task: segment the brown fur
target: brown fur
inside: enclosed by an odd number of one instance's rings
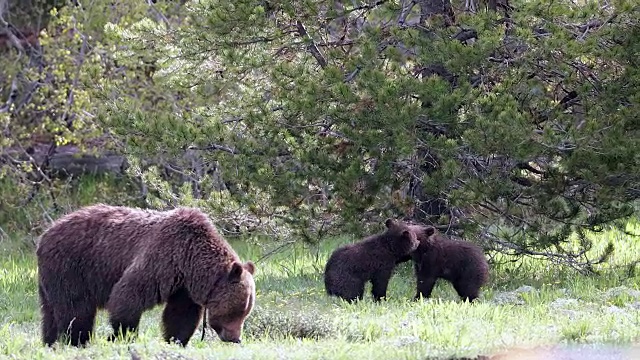
[[[210,322],[217,324],[216,332],[223,341],[239,342],[244,319],[248,316],[254,303],[255,287],[252,276],[256,267],[250,262],[242,263],[236,253],[217,231],[206,215],[196,209],[182,208],[164,212],[118,207],[99,204],[83,208],[60,218],[41,236],[37,249],[39,294],[41,303],[43,341],[47,346],[55,343],[65,333],[73,346],[83,345],[90,339],[97,309],[106,308],[114,331],[110,339],[136,331],[143,312],[159,304],[166,303],[162,316],[163,336],[166,342],[174,341],[186,346],[201,319],[204,307],[208,309]]]
[[[403,223],[388,219],[384,222],[387,228],[385,232],[370,236],[357,243],[343,246],[335,250],[330,257],[325,268],[325,287],[328,294],[340,297],[350,302],[363,299],[364,287],[367,281],[371,281],[374,300],[378,301],[385,297],[389,280],[392,275],[396,262],[400,258],[410,253],[418,247],[418,241],[416,235]]]
[[[441,278],[451,282],[461,299],[472,301],[478,297],[481,286],[487,282],[489,268],[488,263],[481,248],[473,243],[464,241],[452,240],[441,234],[433,226],[411,225],[409,226],[417,235],[420,245],[411,255],[413,260],[417,286],[415,299],[430,297],[433,288],[437,279]]]

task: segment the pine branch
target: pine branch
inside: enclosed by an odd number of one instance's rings
[[[317,61],[321,68],[325,68],[327,65],[327,61],[320,51],[318,47],[314,41],[308,33],[303,23],[299,19],[296,23],[296,25],[299,35],[304,38],[309,42],[307,48],[312,55]]]

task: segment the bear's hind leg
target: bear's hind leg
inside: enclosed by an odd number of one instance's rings
[[[364,287],[363,285],[362,290],[357,291],[352,294],[345,296],[344,299],[350,303],[355,303],[355,302],[363,300],[364,296]]]
[[[186,346],[202,318],[203,312],[203,308],[192,300],[186,290],[183,288],[170,296],[162,314],[163,332],[164,340],[167,342],[176,341],[183,346]]]
[[[339,296],[348,302],[351,303],[362,300],[364,296],[364,292],[365,282],[358,279],[350,279],[350,281],[346,281],[341,284],[340,292],[339,290],[338,295]]]
[[[325,277],[325,287],[328,295],[338,297],[350,303],[352,303],[363,298],[365,282],[359,278],[353,275],[342,274],[340,277],[336,278],[331,277],[330,275]]]
[[[72,307],[71,305],[59,313],[61,313],[58,317],[58,322],[57,329],[62,331],[70,345],[77,347],[84,346],[90,339],[93,329],[97,309],[89,304],[83,304],[74,303]]]
[[[53,308],[46,297],[43,287],[39,284],[38,288],[41,306],[42,322],[42,337],[43,343],[47,346],[52,346],[57,340],[59,334],[54,315]]]
[[[377,302],[381,300],[386,297],[387,287],[388,287],[388,283],[392,275],[393,269],[383,269],[378,271],[373,275],[371,279],[372,287],[372,294],[375,301]]]
[[[463,280],[465,279],[456,281],[453,285],[458,294],[463,301],[467,301],[472,302],[479,297],[479,286],[473,283]]]
[[[70,329],[71,345],[78,347],[79,346],[83,346],[90,340],[93,330],[96,313],[96,309],[94,308],[92,309],[87,309],[79,314],[73,322]]]

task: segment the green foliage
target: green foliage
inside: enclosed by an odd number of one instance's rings
[[[329,316],[305,309],[290,309],[287,311],[282,307],[277,307],[274,309],[263,309],[263,307],[257,305],[252,314],[252,319],[247,325],[244,335],[256,340],[270,338],[277,340],[285,338],[307,339],[316,340],[329,337],[339,329],[334,325],[335,321]]]
[[[16,246],[28,252],[32,252],[38,236],[56,219],[62,215],[83,206],[98,203],[135,206],[140,202],[131,194],[136,192],[135,184],[128,180],[111,176],[87,176],[77,180],[65,179],[54,180],[49,186],[42,190],[35,189],[31,184],[18,182],[10,178],[0,179],[0,198],[2,202],[0,214],[0,243],[4,240],[9,241],[2,246]],[[9,240],[13,237],[23,237],[24,235],[26,240],[20,246]]]
[[[66,1],[49,2],[36,5],[48,10],[48,14],[37,21],[19,21],[11,24],[17,27],[15,34],[17,41],[21,41],[25,29],[34,30],[39,42],[21,44],[21,48],[6,50],[6,56],[0,57],[0,68],[4,69],[1,87],[11,91],[0,93],[8,99],[0,112],[0,124],[3,128],[0,152],[2,159],[0,170],[0,191],[2,198],[0,229],[4,230],[3,237],[16,232],[37,235],[54,219],[62,213],[83,205],[101,201],[110,203],[135,204],[135,191],[130,180],[117,176],[90,173],[79,179],[70,178],[63,169],[53,167],[54,157],[59,150],[75,156],[100,154],[116,145],[95,118],[101,106],[95,101],[104,85],[119,75],[111,72],[114,62],[100,41],[103,24],[118,12],[104,12],[114,6],[111,1],[94,1],[84,7],[68,6]],[[128,7],[132,12],[126,15],[136,14],[135,8]],[[127,17],[122,17],[122,23],[127,23]],[[138,6],[137,15],[144,8]]]
[[[496,11],[456,12],[456,26],[445,26],[439,16],[418,20],[421,5],[414,6],[403,24],[398,23],[402,9],[394,2],[343,2],[226,1],[208,0],[178,5],[170,1],[117,4],[98,0],[88,7],[66,7],[52,12],[52,21],[42,36],[44,67],[11,68],[12,74],[34,81],[45,73],[51,79],[33,93],[23,107],[0,115],[1,124],[12,124],[10,137],[1,144],[3,152],[39,130],[60,144],[111,148],[128,156],[130,166],[125,176],[140,184],[141,204],[149,207],[200,206],[220,220],[226,230],[256,230],[282,239],[294,235],[312,243],[339,232],[365,234],[390,215],[455,227],[459,235],[512,255],[547,256],[587,270],[610,255],[615,243],[596,261],[583,256],[591,246],[582,233],[622,225],[635,214],[640,193],[639,131],[638,6],[625,0],[606,7],[562,1],[551,4],[515,2],[507,17]],[[37,173],[37,163],[26,161],[10,169],[18,182],[27,183],[23,175]],[[52,36],[73,29],[73,35]]]
[[[637,107],[638,79],[633,53],[637,47],[637,8],[623,4],[604,10],[559,1],[548,7],[531,2],[516,5],[508,31],[496,24],[494,12],[459,15],[459,24],[477,31],[476,42],[456,41],[453,28],[382,25],[400,10],[387,3],[372,9],[349,11],[345,19],[351,28],[362,13],[377,25],[341,33],[331,26],[332,10],[325,14],[320,3],[297,5],[275,4],[267,14],[263,5],[252,1],[234,3],[210,1],[187,6],[187,25],[170,30],[160,26],[132,26],[118,31],[129,36],[127,51],[140,44],[150,43],[163,68],[153,77],[155,88],[175,94],[170,110],[161,105],[141,111],[138,97],[110,102],[106,124],[126,140],[127,151],[174,151],[188,147],[214,150],[201,155],[216,164],[220,175],[236,187],[230,194],[242,204],[265,204],[267,211],[306,236],[322,236],[317,218],[330,219],[329,228],[363,233],[362,220],[402,214],[436,222],[460,222],[469,238],[483,231],[498,249],[512,248],[514,254],[560,253],[577,266],[586,263],[580,248],[570,252],[569,237],[582,229],[598,230],[634,214],[632,203],[640,196],[634,188],[639,183]],[[425,198],[414,194],[417,190],[443,200],[455,218],[438,213],[419,214]],[[507,239],[498,236],[505,231],[514,235]]]

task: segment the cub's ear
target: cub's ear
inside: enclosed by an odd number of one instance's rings
[[[387,228],[391,228],[395,226],[396,224],[394,220],[390,218],[388,218],[387,220],[386,218],[385,225]]]
[[[251,261],[247,261],[243,266],[250,274],[254,275],[256,269],[255,264]]]
[[[427,226],[424,231],[426,236],[427,238],[435,233],[435,228],[431,226]]]
[[[231,267],[231,269],[228,276],[228,280],[231,282],[236,282],[240,281],[242,275],[243,269],[243,265],[240,263],[236,261],[235,260]]]

